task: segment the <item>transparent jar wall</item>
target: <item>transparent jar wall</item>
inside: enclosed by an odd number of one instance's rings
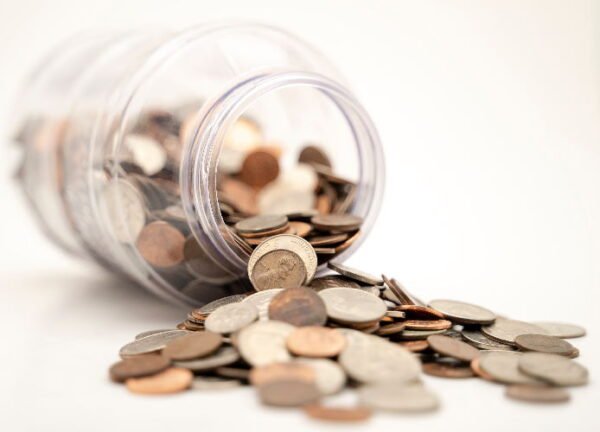
[[[117,270],[171,301],[199,304],[235,292],[248,291],[243,265],[249,253],[237,244],[225,229],[216,192],[218,174],[227,170],[223,162],[219,165],[219,154],[226,160],[230,135],[248,120],[260,128],[261,146],[277,143],[283,172],[295,168],[299,151],[308,143],[318,143],[332,160],[336,173],[357,182],[361,205],[357,212],[368,220],[362,231],[365,236],[378,208],[382,185],[383,164],[378,140],[368,118],[349,93],[337,84],[342,80],[324,58],[298,40],[279,30],[255,25],[228,26],[205,26],[177,34],[164,33],[132,34],[96,39],[80,57],[59,53],[55,62],[61,63],[62,68],[41,68],[41,76],[34,77],[36,91],[24,97],[23,124],[38,116],[44,123],[64,123],[58,144],[43,154],[30,145],[35,139],[25,139],[27,156],[22,175],[25,190],[39,213],[45,215],[50,234],[76,253],[89,255],[113,271]],[[186,261],[164,266],[141,254],[138,239],[145,225],[165,220],[185,237]],[[42,103],[60,87],[63,95],[59,109],[45,110]],[[52,208],[34,193],[42,182],[51,185]],[[270,89],[258,95],[254,90],[268,80]],[[304,80],[292,85],[293,73],[303,73]],[[39,127],[28,126],[25,131],[38,138]],[[193,203],[199,188],[207,192],[200,202]],[[357,241],[344,254],[349,254],[358,245]],[[82,72],[66,78],[75,68]],[[43,165],[47,170],[32,169]]]

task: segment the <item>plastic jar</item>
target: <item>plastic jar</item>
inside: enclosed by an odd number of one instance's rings
[[[43,61],[27,83],[19,100],[15,141],[23,147],[23,160],[18,176],[39,223],[53,241],[72,254],[93,259],[111,271],[122,273],[169,301],[196,305],[248,289],[245,279],[248,250],[240,246],[224,222],[217,192],[218,177],[231,135],[244,142],[243,119],[253,119],[260,127],[264,142],[278,141],[282,167],[292,163],[306,142],[318,142],[331,158],[337,172],[356,183],[355,197],[348,212],[364,217],[363,236],[335,259],[341,261],[357,248],[371,227],[379,209],[384,180],[384,164],[380,142],[372,122],[330,63],[312,48],[286,32],[264,25],[239,24],[231,25],[205,25],[182,32],[134,32],[122,34],[83,34],[65,43]],[[166,268],[149,264],[135,247],[135,238],[146,223],[164,220],[188,236],[185,247],[193,252],[194,262]],[[140,129],[155,135],[162,145],[162,150],[142,142],[134,149],[127,140]],[[138,157],[139,165],[133,168],[127,162]],[[235,162],[235,155],[227,154],[228,163]]]

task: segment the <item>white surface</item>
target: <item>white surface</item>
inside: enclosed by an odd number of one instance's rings
[[[427,416],[396,416],[379,414],[359,430],[489,430],[598,431],[600,427],[598,408],[600,266],[600,8],[598,1],[331,1],[134,1],[0,0],[0,115],[4,131],[20,79],[55,42],[79,30],[99,26],[135,26],[157,23],[178,27],[202,20],[236,18],[260,20],[284,27],[312,42],[333,59],[348,78],[377,123],[386,148],[388,175],[386,199],[377,225],[362,249],[349,262],[367,270],[392,274],[422,298],[450,297],[479,303],[516,318],[572,321],[588,327],[590,336],[573,342],[582,349],[581,362],[592,369],[592,385],[574,390],[572,403],[562,406],[534,406],[507,401],[501,387],[475,380],[454,382],[426,377],[427,383],[442,397],[442,410]],[[116,359],[117,349],[139,331],[173,325],[186,314],[83,263],[66,258],[41,236],[7,176],[13,154],[4,149],[0,160],[3,176],[0,186],[3,213],[0,228],[0,323],[5,331],[0,362],[2,430],[108,431],[113,430],[173,431],[194,430],[345,430],[348,426],[335,427],[309,421],[300,412],[266,409],[260,406],[250,389],[190,394],[164,398],[135,397],[106,380],[106,367]]]

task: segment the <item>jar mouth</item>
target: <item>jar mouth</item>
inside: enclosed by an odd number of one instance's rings
[[[316,90],[332,102],[346,122],[354,142],[358,160],[358,178],[356,196],[350,212],[364,218],[363,231],[368,232],[376,217],[381,204],[385,174],[383,153],[375,126],[366,111],[349,91],[327,77],[313,73],[293,71],[275,71],[253,75],[240,81],[222,94],[205,104],[198,113],[196,122],[186,140],[181,175],[182,204],[195,237],[216,262],[233,274],[244,275],[249,254],[235,241],[221,214],[217,190],[217,170],[226,132],[233,123],[259,98],[273,92],[293,87]],[[348,249],[335,258],[344,261],[364,240],[364,234]]]

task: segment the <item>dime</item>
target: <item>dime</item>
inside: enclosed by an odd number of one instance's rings
[[[272,298],[283,290],[282,288],[276,288],[257,292],[245,298],[242,302],[247,302],[253,304],[257,308],[258,312],[258,316],[260,321],[268,320],[268,309],[270,302]]]
[[[577,351],[575,347],[566,341],[553,336],[534,334],[524,334],[516,337],[515,342],[517,347],[525,351],[533,351],[554,354],[570,357],[574,355]]]
[[[167,332],[159,333],[144,337],[129,343],[120,349],[119,354],[122,357],[127,357],[154,352],[163,349],[170,341],[191,334],[185,330],[172,330]]]
[[[373,276],[369,274],[338,263],[328,262],[328,267],[342,275],[354,280],[370,285],[380,285],[384,282],[382,278]]]
[[[219,350],[209,356],[197,359],[182,361],[178,361],[174,362],[175,366],[199,372],[216,369],[216,368],[232,364],[238,361],[240,357],[236,349],[230,346],[222,346]]]
[[[166,222],[160,221],[156,221],[145,226],[140,233],[136,242],[136,247],[140,254],[147,262],[156,267],[163,268],[173,267],[184,261],[184,247],[186,239],[181,232],[171,225]]]
[[[318,147],[313,145],[309,145],[304,147],[300,153],[298,159],[299,163],[313,164],[317,164],[331,168],[332,166],[330,160],[326,154]]]
[[[142,394],[165,394],[181,392],[187,389],[191,386],[193,379],[193,375],[189,370],[175,367],[167,369],[157,374],[145,377],[137,378],[131,378],[126,380],[126,386],[130,392]]]
[[[518,364],[520,370],[530,376],[550,383],[557,386],[575,386],[587,384],[588,378],[588,370],[580,364],[574,361],[559,355],[543,353],[527,352],[522,355]]]
[[[346,384],[346,375],[343,369],[339,365],[338,363],[329,359],[313,358],[296,358],[293,362],[307,366],[314,370],[316,377],[316,385],[322,395],[331,395],[340,392]]]
[[[272,381],[288,380],[305,381],[309,383],[316,383],[316,373],[314,369],[307,365],[297,362],[283,362],[281,363],[274,363],[262,366],[255,367],[250,371],[249,380],[252,385],[259,386]]]
[[[317,404],[310,404],[303,407],[304,411],[309,417],[320,420],[340,422],[356,422],[368,420],[371,416],[371,411],[367,408],[359,406],[351,407],[334,407]]]
[[[272,298],[268,308],[268,315],[270,320],[282,321],[297,326],[317,326],[324,325],[327,320],[327,312],[325,304],[321,297],[311,289],[302,287],[296,288],[288,288],[279,293]]]
[[[492,312],[485,308],[468,303],[450,300],[434,300],[428,303],[430,307],[439,311],[448,319],[454,322],[462,324],[475,324],[488,325],[493,323],[497,316]]]
[[[237,343],[240,353],[246,362],[253,366],[260,366],[272,363],[289,361],[291,357],[286,347],[287,336],[296,328],[288,323],[277,321],[260,321],[252,324],[239,332]]]
[[[296,253],[286,250],[275,250],[263,255],[256,263],[250,280],[257,291],[276,288],[291,288],[300,287],[305,282],[307,277],[305,265],[301,259]]]
[[[313,278],[315,274],[317,266],[317,257],[311,245],[305,240],[295,235],[281,234],[272,237],[266,240],[258,246],[253,252],[248,262],[248,274],[251,280],[253,277],[254,267],[260,258],[270,252],[276,250],[287,250],[294,253],[300,257],[306,269],[306,281],[310,282]]]
[[[466,362],[470,362],[479,355],[479,350],[476,348],[468,344],[457,339],[442,335],[432,335],[427,338],[429,345],[433,350],[442,355]]]
[[[382,300],[366,292],[360,290],[349,288],[329,288],[323,290],[318,293],[325,303],[327,311],[327,315],[332,319],[344,323],[371,323],[379,320],[385,315],[387,308]]]
[[[174,330],[172,329],[159,329],[157,330],[151,330],[143,332],[140,333],[136,335],[134,339],[137,340],[142,338],[148,336],[155,334],[167,332]]]
[[[422,367],[423,367],[423,372],[429,375],[434,376],[446,378],[466,378],[473,377],[474,373],[470,366],[466,366],[454,365],[450,365],[438,362],[433,362],[429,363],[424,363]]]
[[[246,295],[240,294],[236,294],[218,299],[206,304],[200,308],[193,311],[192,314],[196,313],[202,316],[207,315],[213,312],[220,307],[227,304],[237,303],[240,302],[246,298]]]
[[[482,351],[479,357],[479,367],[493,378],[493,380],[499,382],[507,384],[532,384],[539,383],[539,381],[523,373],[519,370],[519,364],[522,354],[516,352],[498,351]]]
[[[311,220],[312,225],[316,228],[320,230],[336,232],[351,232],[357,230],[363,224],[363,218],[349,214],[320,214],[313,217]]]
[[[116,382],[123,382],[130,378],[135,378],[155,374],[164,370],[170,366],[170,362],[168,358],[160,355],[150,354],[146,354],[124,359],[112,365],[109,371],[110,378]]]
[[[320,397],[319,391],[314,383],[309,383],[303,380],[293,380],[288,379],[282,380],[270,381],[257,387],[259,398],[264,405],[288,407],[295,406],[302,406],[316,400]]]
[[[222,335],[206,331],[200,331],[193,334],[187,335],[169,342],[162,351],[162,355],[173,360],[189,360],[206,356],[215,352],[222,344]]]
[[[431,411],[438,408],[439,402],[437,397],[420,384],[403,385],[398,383],[391,382],[373,384],[361,387],[358,391],[360,402],[366,406],[376,410],[406,412],[418,412]]]
[[[565,402],[569,401],[570,397],[569,393],[565,389],[543,385],[537,385],[515,384],[507,387],[505,393],[507,397],[518,400],[529,402],[554,403]]]
[[[481,330],[486,336],[499,342],[514,345],[516,337],[522,334],[545,334],[545,330],[535,325],[526,322],[501,318],[497,318],[493,325],[481,327]]]
[[[545,330],[547,334],[553,336],[561,338],[575,338],[585,336],[586,330],[582,327],[572,324],[556,322],[535,322],[534,324],[541,328]]]
[[[464,329],[461,332],[463,339],[472,345],[480,349],[487,350],[497,350],[514,351],[515,349],[513,346],[501,343],[494,340],[488,338],[478,330]]]
[[[270,152],[263,150],[256,150],[246,156],[242,164],[240,175],[240,179],[245,183],[256,188],[262,188],[277,178],[279,174],[279,163],[276,157]]]
[[[287,347],[290,352],[295,355],[309,357],[332,357],[337,355],[342,351],[346,344],[346,340],[343,334],[337,330],[323,327],[308,326],[296,329],[291,333],[287,339]]]
[[[288,223],[288,218],[284,215],[261,215],[248,218],[236,223],[235,227],[237,231],[243,234],[246,233],[261,233],[267,231],[271,231],[286,226]]]
[[[258,318],[258,311],[255,306],[250,303],[244,302],[239,302],[226,305],[220,307],[211,313],[206,320],[204,324],[207,330],[215,333],[228,334],[239,330],[247,326],[253,322]]]

